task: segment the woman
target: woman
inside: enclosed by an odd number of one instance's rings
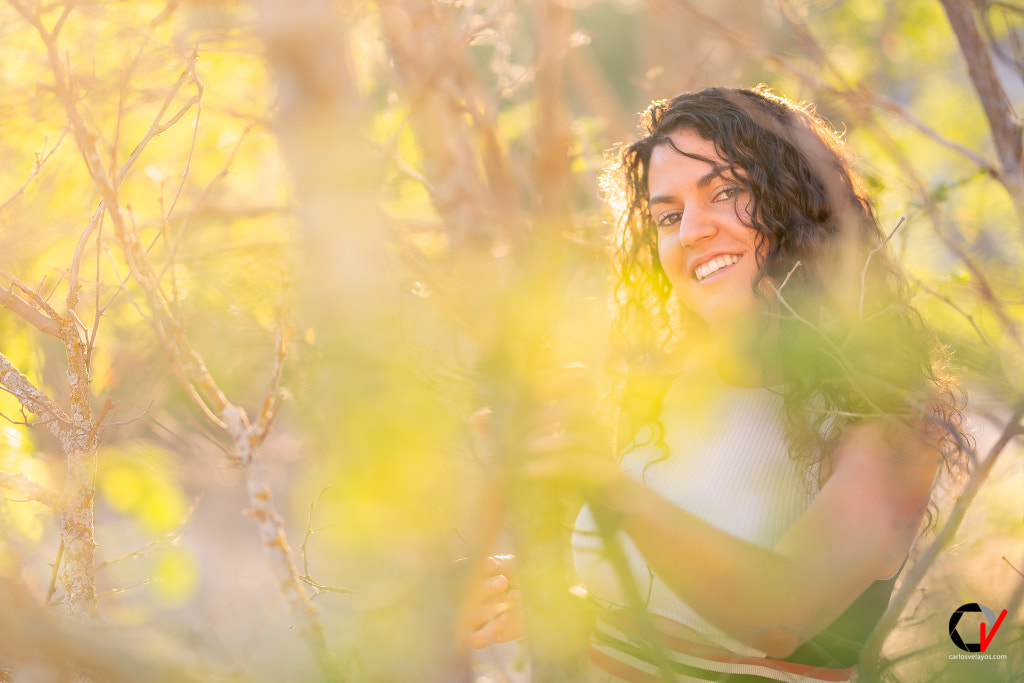
[[[659,680],[658,661],[696,680],[847,680],[869,633],[887,605],[894,582],[926,516],[933,484],[942,466],[954,464],[961,424],[951,381],[941,372],[941,351],[909,300],[906,281],[884,245],[886,240],[838,137],[809,111],[762,90],[712,88],[652,104],[642,119],[645,136],[622,150],[621,163],[608,175],[622,210],[614,251],[616,324],[622,390],[619,441],[625,444],[618,467],[547,448],[545,476],[577,472],[592,502],[577,519],[573,548],[581,581],[601,609],[590,654],[595,680]],[[664,635],[662,648],[652,648],[624,616],[629,594],[613,566],[619,542],[607,543],[594,518],[618,520],[621,554],[653,626]],[[517,613],[492,609],[484,614],[474,644],[521,636]],[[509,560],[493,561],[492,600],[508,584]]]

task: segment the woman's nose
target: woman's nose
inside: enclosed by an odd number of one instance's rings
[[[696,209],[690,209],[684,212],[680,220],[678,235],[681,245],[685,247],[691,247],[701,240],[713,236],[716,231],[714,222],[707,212]]]

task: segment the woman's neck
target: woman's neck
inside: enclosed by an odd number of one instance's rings
[[[704,368],[716,372],[719,378],[727,384],[739,387],[774,387],[783,383],[779,354],[767,336],[751,331],[744,335],[725,335],[713,333],[690,335],[687,341],[689,369]]]
[[[720,378],[727,384],[740,387],[768,387],[777,386],[783,383],[782,374],[777,362],[767,359],[761,354],[729,347],[726,345],[719,348],[715,360],[715,368]]]

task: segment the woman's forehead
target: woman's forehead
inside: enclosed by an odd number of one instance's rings
[[[727,164],[726,159],[721,155],[718,144],[712,140],[705,138],[692,129],[679,129],[668,134],[663,141],[655,146],[655,151],[662,148],[673,151],[677,153],[712,165]]]
[[[743,169],[732,165],[721,154],[716,143],[701,136],[693,130],[684,129],[668,135],[652,149],[648,171],[648,187],[654,179],[651,175],[658,176],[669,170],[687,166],[699,184],[704,185],[717,177],[746,177]]]

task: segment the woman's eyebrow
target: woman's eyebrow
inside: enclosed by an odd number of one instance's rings
[[[719,165],[714,165],[712,170],[697,180],[697,187],[703,189],[710,185],[715,179],[720,178],[725,179],[726,174],[729,170],[727,166]]]
[[[728,169],[723,166],[715,166],[706,174],[697,180],[696,186],[700,189],[704,189],[713,182],[716,178],[725,178],[725,174]],[[650,197],[648,201],[649,207],[658,204],[674,203],[676,200],[673,195],[661,194]]]

